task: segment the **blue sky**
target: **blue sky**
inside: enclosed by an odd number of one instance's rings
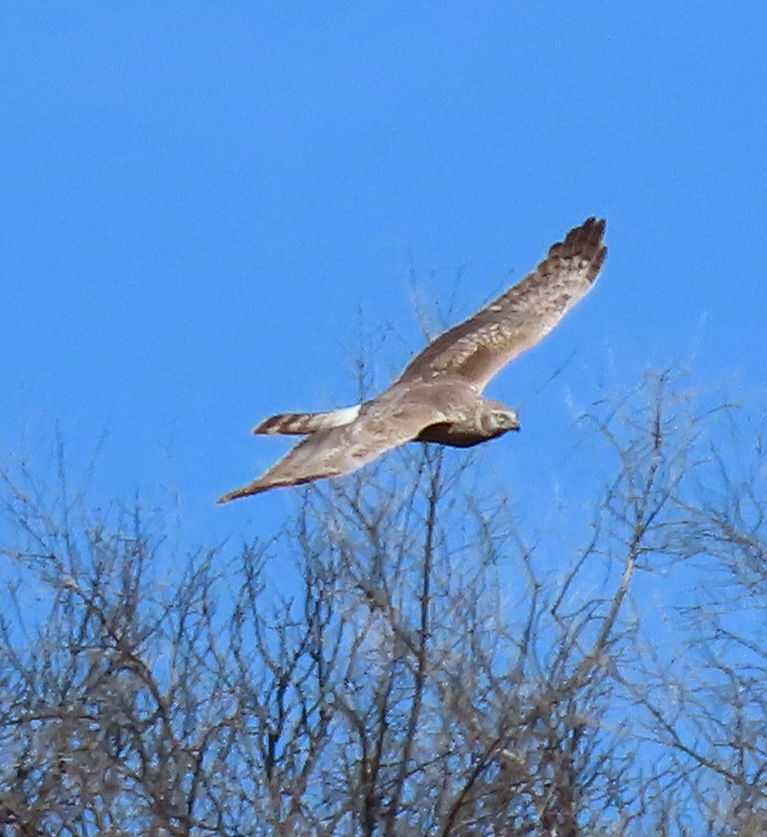
[[[423,342],[413,305],[413,282],[428,314],[455,322],[524,275],[567,230],[592,214],[608,218],[609,262],[597,289],[547,341],[497,378],[488,393],[510,404],[524,403],[522,434],[493,443],[498,478],[523,487],[533,470],[544,486],[555,482],[560,452],[577,442],[577,413],[611,390],[636,383],[646,367],[691,366],[701,387],[723,381],[745,399],[761,395],[767,382],[765,250],[767,239],[767,10],[763,2],[591,3],[485,1],[215,3],[7,2],[0,7],[0,448],[5,466],[21,458],[39,461],[41,477],[58,426],[76,481],[97,449],[96,498],[143,496],[159,504],[175,496],[190,537],[200,539],[272,525],[296,499],[286,490],[219,508],[212,505],[218,494],[254,478],[287,448],[283,441],[250,437],[249,428],[271,413],[354,403],[353,361],[359,325],[375,335],[377,382],[385,386]]]

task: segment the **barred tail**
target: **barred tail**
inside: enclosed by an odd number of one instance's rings
[[[360,411],[360,405],[352,407],[328,412],[312,413],[288,413],[272,416],[253,429],[253,434],[276,435],[305,435],[351,423],[356,419]]]

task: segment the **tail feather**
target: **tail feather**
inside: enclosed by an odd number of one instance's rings
[[[276,435],[307,435],[315,432],[345,425],[355,420],[359,414],[360,405],[328,412],[310,413],[288,413],[276,415],[266,419],[252,430],[253,434]]]

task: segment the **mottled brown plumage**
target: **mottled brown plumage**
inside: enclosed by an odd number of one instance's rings
[[[301,484],[325,477],[351,473],[390,450],[410,441],[434,442],[457,447],[469,447],[520,428],[516,412],[496,401],[484,398],[481,394],[494,375],[510,362],[543,339],[590,290],[603,265],[607,250],[603,242],[605,221],[589,218],[584,224],[570,231],[564,241],[552,246],[546,258],[528,276],[469,319],[442,334],[414,358],[391,388],[363,405],[325,413],[280,414],[267,419],[253,431],[259,434],[309,434],[261,478],[218,499],[219,504],[276,487]]]

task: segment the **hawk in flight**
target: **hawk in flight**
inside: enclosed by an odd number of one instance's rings
[[[603,242],[606,221],[590,218],[549,249],[548,255],[532,273],[469,319],[443,333],[414,358],[396,382],[379,396],[361,405],[324,413],[287,413],[268,418],[252,431],[257,434],[306,435],[283,459],[256,480],[219,498],[219,504],[279,487],[297,485],[323,478],[352,473],[385,453],[410,441],[434,442],[455,447],[469,447],[521,428],[516,411],[482,394],[490,380],[510,362],[541,341],[591,289],[603,265],[607,250]]]

